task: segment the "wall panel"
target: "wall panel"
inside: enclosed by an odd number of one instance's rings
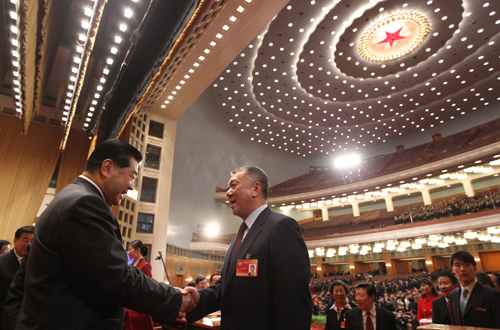
[[[0,114],[0,164],[0,180],[3,192],[0,196],[0,218],[1,238],[13,240],[15,230],[22,226],[32,224],[35,220],[36,214],[43,199],[59,157],[59,146],[62,135],[62,128],[32,121],[27,135],[21,135],[23,122],[16,117]]]

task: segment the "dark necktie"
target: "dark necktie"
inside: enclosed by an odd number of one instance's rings
[[[370,312],[367,312],[366,315],[366,330],[375,330],[374,327],[373,323],[370,316],[371,315]]]
[[[447,304],[448,313],[450,316],[450,303],[448,299]]]
[[[234,243],[232,252],[231,259],[233,259],[235,255],[241,244],[245,230],[247,229],[247,226],[245,222],[243,221],[239,229]]]

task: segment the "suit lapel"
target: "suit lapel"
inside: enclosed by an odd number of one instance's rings
[[[460,326],[462,323],[462,317],[460,307],[460,300],[461,288],[459,287],[450,293],[450,301],[454,302],[452,307],[450,303],[451,314],[454,316],[449,315],[451,316],[450,317],[455,319],[456,322],[459,322]],[[456,314],[458,315],[453,315]]]
[[[225,257],[225,261],[224,266],[222,270],[222,278],[229,278],[229,272],[231,260],[230,259],[231,254],[232,256],[232,251],[236,235],[232,238],[232,239],[228,250]],[[224,282],[223,282],[224,284],[226,283]],[[225,284],[224,287],[225,289]]]
[[[375,329],[382,329],[382,325],[384,324],[383,319],[384,315],[380,312],[379,308],[376,308],[376,320]]]
[[[482,285],[478,282],[477,282],[469,296],[464,312],[464,315],[470,310],[471,306],[475,305],[476,300],[478,299],[481,294],[482,290],[483,290]]]
[[[363,310],[359,308],[359,311],[357,312],[358,316],[356,317],[356,321],[355,321],[360,328],[361,329],[363,329]],[[356,328],[358,328],[357,326]]]
[[[14,252],[14,249],[12,249],[7,258],[8,261],[7,264],[10,270],[14,273],[16,273],[19,267],[19,262]]]
[[[266,207],[260,214],[255,221],[250,229],[247,233],[233,259],[230,260],[230,263],[227,268],[224,272],[226,276],[223,282],[224,285],[223,288],[225,290],[236,273],[236,267],[238,259],[244,259],[247,252],[253,244],[261,232],[262,228],[271,212],[270,207]],[[226,261],[228,256],[231,256],[235,238],[233,238],[230,247],[226,256]]]

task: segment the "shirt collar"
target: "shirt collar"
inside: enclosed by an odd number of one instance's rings
[[[246,218],[245,222],[247,226],[248,230],[250,229],[256,220],[257,218],[266,207],[267,209],[267,204],[265,204],[256,209]]]
[[[133,265],[133,266],[137,266],[137,265],[140,261],[140,260],[144,258],[142,257],[136,260],[134,260]]]
[[[18,260],[19,264],[20,264],[23,258],[24,257],[19,256],[16,251],[15,248],[13,250],[15,255]]]
[[[349,303],[349,300],[346,296],[346,302],[344,306],[340,309],[342,311],[344,309],[351,309],[351,307]],[[335,303],[335,302],[334,300],[332,307],[329,309],[333,309],[338,312],[338,308]]]
[[[465,287],[468,291],[469,295],[471,293],[477,282],[477,281],[474,277],[474,281],[472,283]],[[461,284],[461,291],[462,293],[464,288]]]
[[[83,175],[78,176],[83,179],[84,179],[89,182],[96,187],[104,200],[105,200],[104,196],[101,190],[94,181],[93,181],[89,178]]]
[[[369,311],[371,315],[377,316],[376,315],[376,308],[375,304],[373,304],[372,309]],[[364,309],[363,312],[363,317],[365,317],[367,312]]]

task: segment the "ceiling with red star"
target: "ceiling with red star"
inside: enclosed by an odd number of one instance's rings
[[[396,31],[397,32],[392,33],[385,31],[387,38],[379,42],[378,43],[378,44],[389,43],[391,47],[394,45],[395,41],[407,38],[405,36],[401,36],[400,34],[403,27]]]
[[[403,144],[407,147],[430,141],[433,134],[448,135],[499,117],[498,105],[499,53],[500,1],[447,0],[409,1],[392,0],[382,1],[314,1],[292,0],[225,70],[205,93],[212,94],[214,116],[220,116],[221,125],[230,128],[248,140],[304,157],[349,153],[369,153],[371,148],[385,148],[394,151],[396,146]],[[361,37],[371,28],[384,34],[373,39],[388,52],[402,46],[407,55],[383,63],[366,60],[359,51]],[[420,46],[415,49],[404,43],[415,33],[401,17],[420,14],[428,21],[429,30]]]

